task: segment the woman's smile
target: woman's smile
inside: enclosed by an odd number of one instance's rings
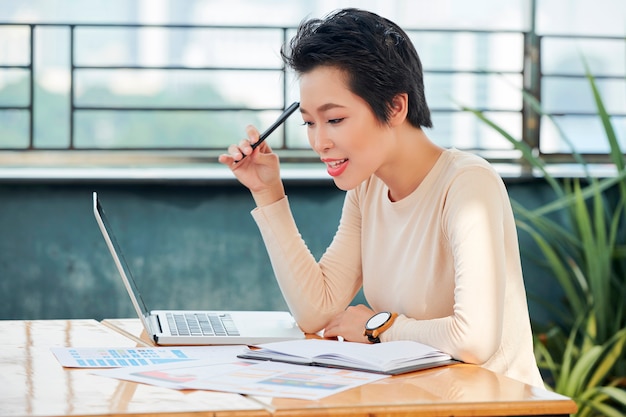
[[[330,176],[335,177],[339,176],[344,172],[348,165],[349,159],[346,158],[342,159],[333,159],[323,158],[322,160],[327,166],[327,171]]]

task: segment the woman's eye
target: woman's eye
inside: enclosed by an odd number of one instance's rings
[[[326,122],[329,124],[337,124],[344,120],[344,118],[338,118],[336,119],[330,119]],[[305,126],[310,127],[315,125],[315,123],[311,121],[303,121],[302,125]]]

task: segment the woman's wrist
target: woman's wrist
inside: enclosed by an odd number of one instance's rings
[[[279,185],[261,190],[252,192],[252,195],[257,207],[261,207],[269,205],[274,203],[280,200],[285,197],[284,188],[281,181],[280,185]]]

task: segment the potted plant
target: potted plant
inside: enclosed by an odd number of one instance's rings
[[[538,113],[551,119],[570,148],[575,159],[585,174],[582,178],[569,178],[560,180],[551,175],[547,165],[526,143],[516,139],[478,110],[463,106],[463,110],[470,112],[497,131],[521,152],[524,161],[541,174],[554,191],[555,199],[538,208],[530,209],[519,202],[511,200],[520,233],[528,233],[539,248],[544,268],[555,278],[563,291],[565,311],[554,311],[555,319],[549,328],[535,333],[535,348],[538,364],[545,374],[548,387],[574,399],[579,406],[577,416],[623,416],[626,409],[626,162],[594,78],[585,62],[586,74],[610,149],[610,158],[616,169],[615,176],[599,179],[590,174],[589,165],[558,127],[558,123],[545,112],[538,101],[528,93],[523,92],[524,98]]]

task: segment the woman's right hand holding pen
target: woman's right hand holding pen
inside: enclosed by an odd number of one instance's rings
[[[259,140],[259,131],[251,125],[246,128],[247,137],[238,144],[229,145],[228,152],[219,156],[219,162],[229,167],[240,182],[250,190],[258,207],[271,204],[283,198],[285,194],[283,185],[280,175],[279,159],[266,142],[261,143],[255,150],[250,146]]]

